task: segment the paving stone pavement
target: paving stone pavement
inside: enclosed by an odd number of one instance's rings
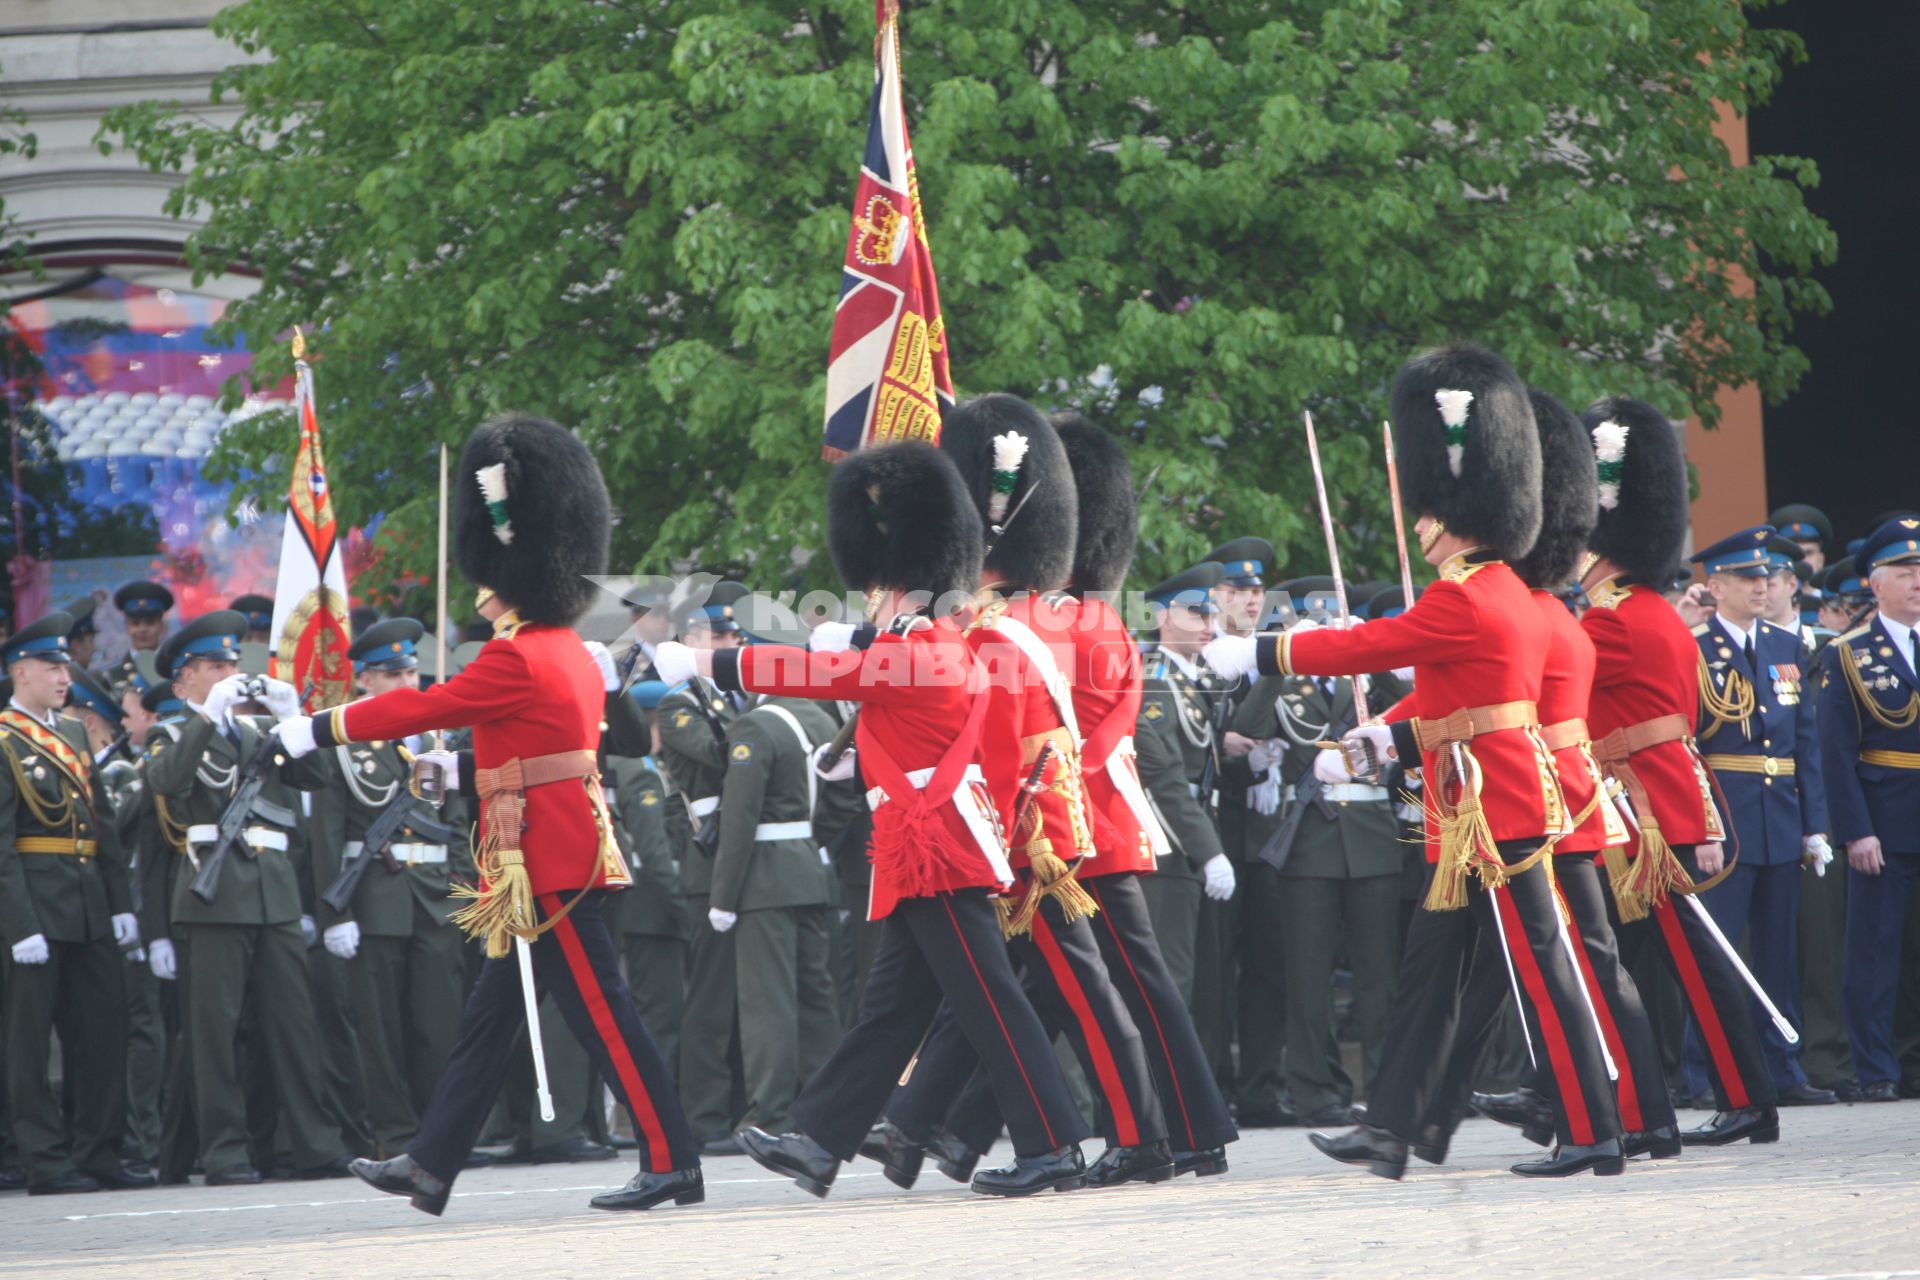
[[[1543,1183],[1510,1176],[1505,1165],[1534,1151],[1513,1132],[1476,1119],[1463,1129],[1447,1168],[1416,1165],[1399,1185],[1324,1160],[1297,1130],[1256,1130],[1231,1149],[1228,1176],[1005,1202],[975,1195],[928,1169],[912,1193],[898,1192],[865,1160],[846,1167],[825,1204],[740,1157],[708,1160],[705,1206],[615,1215],[588,1209],[588,1196],[631,1175],[626,1162],[477,1170],[462,1178],[445,1218],[433,1219],[349,1181],[228,1188],[185,1187],[72,1197],[0,1199],[0,1276],[71,1277],[114,1272],[142,1277],[415,1277],[638,1276],[698,1277],[997,1274],[1044,1265],[1050,1275],[1259,1276],[1635,1277],[1717,1280],[1739,1277],[1920,1277],[1920,1102],[1787,1110],[1781,1144],[1691,1151],[1678,1161],[1633,1161],[1624,1177]]]

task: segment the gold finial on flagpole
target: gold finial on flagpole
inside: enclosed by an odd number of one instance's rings
[[[301,326],[296,325],[294,329],[294,335],[291,346],[292,357],[297,361],[303,361],[306,356],[306,346]]]

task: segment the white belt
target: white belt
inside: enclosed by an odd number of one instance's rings
[[[983,772],[977,763],[969,763],[949,803],[954,804],[969,832],[1001,884],[1010,884],[1014,878],[1005,853],[1000,825],[986,792]],[[907,781],[917,789],[924,788],[933,777],[936,769],[930,767],[907,772]],[[890,799],[883,787],[875,786],[867,791],[869,808],[876,811]]]
[[[246,843],[256,851],[271,850],[284,852],[290,847],[286,833],[263,827],[251,826],[243,829],[242,836]],[[187,827],[186,840],[189,845],[213,845],[219,841],[219,829],[217,824],[194,824]]]
[[[689,811],[693,817],[703,818],[713,814],[718,808],[720,801],[720,796],[711,796],[692,800],[688,804]]]
[[[408,864],[440,865],[448,862],[448,850],[446,845],[417,842],[395,842],[389,844],[388,849],[396,862]]]
[[[754,835],[755,841],[770,841],[800,839],[811,840],[813,836],[812,823],[808,820],[762,823],[756,826]]]
[[[1391,798],[1391,792],[1385,787],[1359,783],[1322,784],[1320,794],[1330,802],[1343,803],[1384,802]],[[1285,789],[1284,800],[1290,803],[1296,798],[1296,787],[1290,786]]]
[[[1166,856],[1171,850],[1171,844],[1149,801],[1138,773],[1135,739],[1129,734],[1117,742],[1105,761],[1096,766],[1104,771],[1120,796],[1133,814],[1156,858]]]

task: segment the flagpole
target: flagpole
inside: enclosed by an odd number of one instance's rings
[[[446,678],[447,649],[449,640],[448,595],[448,508],[449,490],[447,445],[442,441],[439,452],[439,488],[437,556],[436,617],[439,643],[437,647],[435,673],[436,684],[444,683]],[[438,749],[445,750],[445,730],[436,733]]]

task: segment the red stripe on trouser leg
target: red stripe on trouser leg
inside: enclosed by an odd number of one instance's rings
[[[1624,1044],[1618,1032],[1613,1012],[1599,983],[1583,938],[1569,909],[1564,918],[1579,967],[1579,975],[1586,988],[1617,1073],[1615,1084],[1617,1103],[1623,1125],[1630,1132],[1644,1132],[1647,1127],[1641,1111],[1636,1083]]]
[[[1047,964],[1055,985],[1078,1023],[1089,1052],[1099,1086],[1113,1114],[1118,1145],[1131,1147],[1141,1144],[1132,1102],[1127,1093],[1105,1033],[1094,1014],[1082,984],[1045,919],[1037,913],[1032,923],[1032,937]]]
[[[990,989],[981,973],[977,962],[946,896],[942,894],[940,900],[975,979],[992,1012],[1005,1044],[1020,1072],[1022,1081],[1028,1091],[1036,1112],[1046,1133],[1052,1150],[1061,1146],[1055,1136],[1045,1109],[1034,1088]]]
[[[646,1136],[650,1170],[662,1172],[674,1169],[668,1142],[651,1097],[645,1086],[571,919],[563,916],[551,931],[560,945],[573,980],[613,1066],[635,1118]],[[541,900],[550,918],[560,905],[557,897],[545,895]]]
[[[1098,916],[1112,941],[1113,947],[1125,964],[1129,980],[1141,997],[1141,1004],[1148,1013],[1180,1112],[1181,1121],[1186,1137],[1185,1150],[1197,1147],[1179,1073],[1174,1064],[1172,1052],[1160,1022],[1159,1012],[1135,969],[1132,957],[1114,923],[1097,880],[1085,882],[1100,909]]]
[[[1737,1109],[1749,1107],[1750,1100],[1731,1045],[1726,1035],[1688,936],[1677,918],[1677,902],[1670,897],[1655,908],[1653,912],[1696,1021],[1700,1028],[1730,1106]]]
[[[1489,891],[1498,923],[1508,941],[1508,949],[1516,971],[1532,1005],[1539,1031],[1548,1052],[1550,1066],[1556,1079],[1574,1144],[1584,1146],[1596,1142],[1587,1104],[1558,1011],[1548,993],[1546,981],[1510,893],[1495,889]]]

